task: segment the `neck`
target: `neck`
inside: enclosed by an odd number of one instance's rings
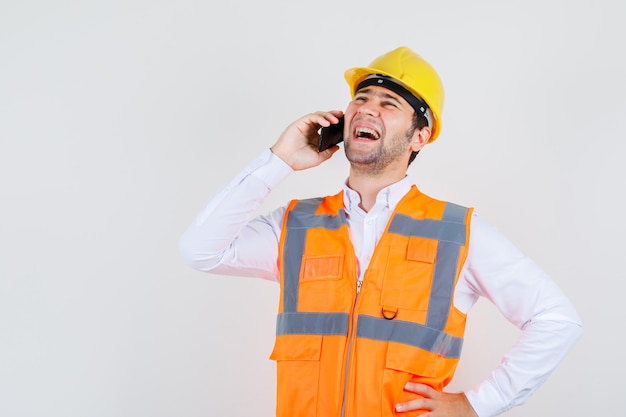
[[[390,185],[399,181],[405,177],[406,172],[397,172],[387,173],[384,175],[364,172],[352,166],[350,172],[347,184],[350,188],[359,194],[361,201],[359,206],[367,213],[374,205],[379,192]]]

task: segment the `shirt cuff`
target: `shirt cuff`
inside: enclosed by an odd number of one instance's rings
[[[494,417],[512,408],[512,406],[508,406],[497,400],[500,396],[498,390],[491,386],[488,381],[485,381],[474,388],[474,389],[464,392],[465,396],[476,413],[480,417]]]
[[[290,166],[276,155],[269,149],[267,149],[254,161],[251,167],[250,175],[256,178],[265,184],[268,189],[273,189],[295,171]]]

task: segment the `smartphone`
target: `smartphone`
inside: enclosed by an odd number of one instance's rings
[[[339,122],[331,125],[327,127],[322,127],[320,131],[320,139],[319,143],[318,152],[321,152],[343,141],[344,118],[343,116],[339,118]]]

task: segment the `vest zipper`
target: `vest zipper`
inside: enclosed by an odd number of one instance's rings
[[[359,299],[360,292],[362,284],[362,281],[357,281],[357,288],[356,295],[352,310],[351,327],[349,332],[348,343],[348,348],[345,365],[344,388],[342,405],[341,414],[342,417],[345,417],[347,398],[347,393],[350,386],[349,370],[350,370],[352,359],[352,349],[354,345],[356,331],[357,321],[357,317],[356,312]]]

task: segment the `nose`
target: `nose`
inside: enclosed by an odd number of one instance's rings
[[[378,114],[378,106],[370,100],[365,103],[364,103],[358,108],[357,112],[362,115],[373,116],[377,116]]]

